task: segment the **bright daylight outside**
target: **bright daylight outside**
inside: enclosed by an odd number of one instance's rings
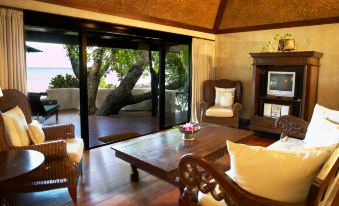
[[[159,76],[158,72],[159,66],[159,52],[155,49],[149,56],[149,51],[145,50],[102,47],[90,44],[87,48],[87,75],[89,138],[90,147],[101,145],[126,139],[157,131],[159,131]],[[33,113],[39,121],[46,125],[58,123],[73,123],[76,127],[76,134],[80,137],[80,107],[79,68],[79,45],[26,41],[27,50],[26,54],[29,98],[32,106]],[[188,117],[189,72],[188,67],[188,45],[174,45],[167,48],[166,54],[165,77],[165,122],[167,127],[186,122]],[[57,120],[53,115],[45,117],[40,117],[39,108],[34,107],[36,101],[42,102],[45,107],[58,107]]]

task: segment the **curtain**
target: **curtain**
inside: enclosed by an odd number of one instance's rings
[[[27,73],[25,63],[25,48],[24,33],[23,12],[15,10],[0,8],[0,87],[3,89],[16,89],[26,94],[27,90]]]
[[[198,122],[199,112],[200,111],[199,104],[202,99],[202,87],[205,80],[215,79],[215,70],[214,66],[215,56],[215,41],[205,40],[206,39],[193,38],[192,41],[192,101],[191,122]]]

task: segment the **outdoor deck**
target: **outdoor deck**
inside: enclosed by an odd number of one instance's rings
[[[159,122],[158,117],[152,117],[149,111],[130,111],[128,112],[120,112],[119,114],[110,116],[89,116],[89,146],[94,147],[101,146],[107,144],[107,143],[100,141],[99,138],[109,136],[115,135],[123,133],[136,133],[140,135],[144,135],[150,133],[155,132],[159,130]],[[75,136],[81,136],[80,117],[79,110],[71,110],[63,110],[59,111],[59,119],[58,124],[71,123],[75,125]],[[54,115],[42,124],[47,125],[51,125],[56,124],[55,117]],[[179,119],[174,119],[167,115],[166,120],[168,122],[179,122]]]

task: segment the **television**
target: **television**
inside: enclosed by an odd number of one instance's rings
[[[267,93],[268,95],[277,96],[290,97],[294,97],[295,87],[295,83],[296,73],[294,72],[273,71],[269,71],[268,74]]]

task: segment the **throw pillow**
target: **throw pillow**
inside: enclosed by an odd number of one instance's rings
[[[220,106],[223,107],[228,108],[232,107],[232,106],[234,102],[234,97],[231,92],[225,92],[223,96],[220,97]]]
[[[24,114],[21,109],[17,106],[16,107],[8,111],[1,114],[4,121],[5,130],[5,134],[8,144],[12,145],[13,146],[27,146],[31,143],[30,142],[26,129],[27,127],[27,123]]]
[[[41,124],[37,121],[36,120],[32,121],[28,126],[28,133],[30,138],[34,144],[40,144],[44,142],[45,142],[45,135],[42,128]]]
[[[230,105],[231,102],[233,106],[235,90],[237,88],[221,88],[215,87],[215,106]],[[223,102],[222,100],[223,97]],[[226,106],[222,106],[224,107]]]
[[[275,151],[263,147],[238,144],[227,141],[227,145],[230,156],[231,169],[228,174],[241,188],[255,195],[274,200],[294,203],[305,202],[311,183],[318,173],[325,162],[331,154],[330,150],[307,150],[291,152],[292,151]]]
[[[331,110],[317,104],[314,109],[311,121],[308,127],[304,140],[308,148],[309,147],[314,147],[325,146],[334,144],[339,143],[339,111]]]

